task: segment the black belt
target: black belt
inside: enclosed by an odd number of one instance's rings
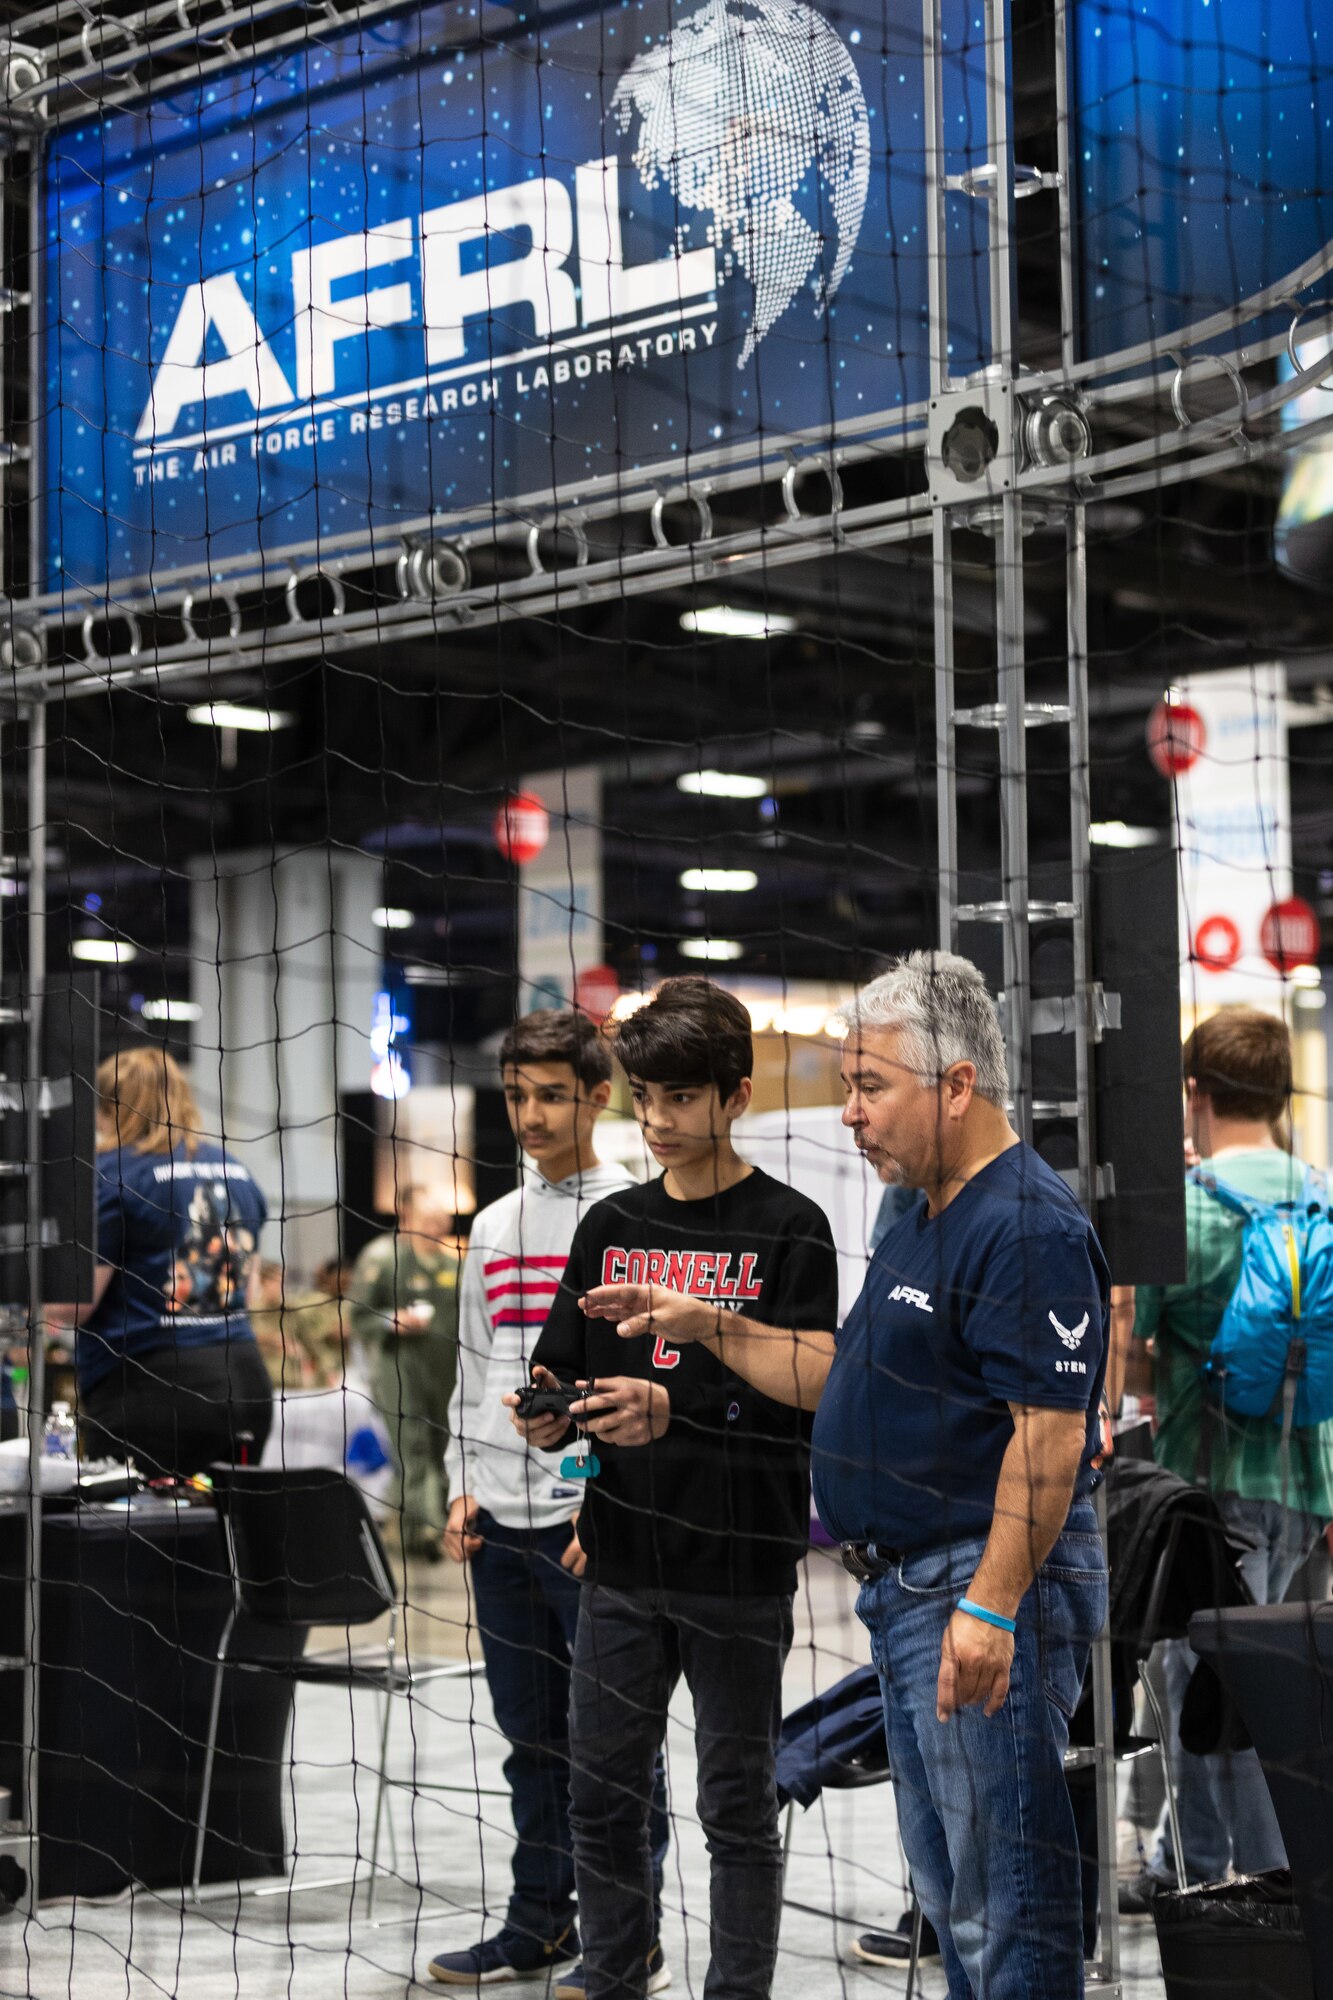
[[[845,1542],[840,1545],[840,1559],[845,1569],[861,1583],[876,1580],[898,1566],[907,1552],[891,1549],[877,1543],[861,1542]]]

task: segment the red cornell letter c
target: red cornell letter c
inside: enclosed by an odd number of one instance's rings
[[[652,1357],[652,1366],[661,1369],[672,1369],[679,1365],[681,1351],[667,1345],[663,1337],[656,1336]]]

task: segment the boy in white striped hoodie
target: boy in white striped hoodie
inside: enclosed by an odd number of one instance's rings
[[[624,1171],[597,1162],[592,1128],[611,1096],[611,1052],[590,1021],[573,1011],[543,1010],[516,1022],[500,1047],[500,1065],[509,1120],[530,1165],[519,1188],[475,1216],[459,1291],[458,1376],[449,1409],[447,1555],[470,1566],[476,1612],[496,1721],[511,1747],[505,1765],[516,1828],[512,1890],[503,1927],[471,1947],[432,1958],[428,1971],[442,1983],[473,1985],[555,1976],[554,2000],[579,2000],[582,1993],[568,1817],[568,1678],[584,1560],[575,1529],[581,1489],[560,1476],[558,1460],[523,1445],[500,1399],[530,1378],[529,1359],[559,1286],[576,1226],[590,1205],[632,1184]],[[660,1782],[653,1837],[659,1872],[668,1832]],[[671,1980],[655,1944],[648,1991],[660,1992]]]

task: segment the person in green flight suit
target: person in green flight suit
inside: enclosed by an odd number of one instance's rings
[[[374,1395],[388,1425],[401,1505],[401,1540],[404,1553],[440,1561],[447,1500],[443,1458],[448,1426],[448,1409],[457,1371],[459,1254],[445,1241],[453,1220],[428,1187],[408,1186],[399,1190],[397,1229],[368,1242],[356,1260],[348,1292],[350,1331],[363,1344],[371,1363]]]

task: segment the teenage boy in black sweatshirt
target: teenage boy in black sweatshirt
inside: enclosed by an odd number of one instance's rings
[[[587,1388],[570,1415],[515,1422],[533,1445],[573,1455],[580,1430],[590,1448],[579,1536],[588,1555],[574,1652],[570,1716],[571,1820],[588,2000],[642,2000],[654,1938],[649,1822],[654,1767],[675,1685],[683,1673],[695,1707],[699,1811],[711,1857],[711,1955],[704,2000],[767,2000],[775,1966],[783,1877],[774,1767],[797,1562],[809,1542],[808,1420],[729,1375],[703,1346],[621,1342],[612,1323],[585,1318],[579,1301],[594,1285],[640,1281],[688,1291],[730,1310],[801,1331],[836,1323],[837,1265],[829,1224],[816,1204],[744,1162],[731,1146],[731,1126],[750,1104],[753,1055],[749,1018],[739,1001],[699,977],[668,980],[649,1004],[620,1025],[615,1045],[647,1144],[664,1171],[660,1179],[600,1201],[578,1225],[562,1285],[533,1355],[533,1379]]]

